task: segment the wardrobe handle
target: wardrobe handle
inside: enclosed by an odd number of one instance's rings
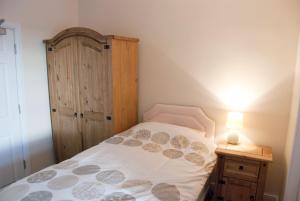
[[[75,112],[74,115],[74,117],[77,117],[77,112]]]
[[[80,113],[80,117],[83,118],[83,113]]]
[[[107,121],[108,120],[111,120],[113,118],[110,116],[106,116]]]
[[[56,109],[54,108],[53,107],[52,112],[56,112]]]

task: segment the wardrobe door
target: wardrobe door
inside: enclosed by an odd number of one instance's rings
[[[78,109],[76,83],[76,65],[77,39],[74,37],[64,39],[54,46],[47,48],[48,70],[50,95],[51,113],[52,121],[53,135],[58,161],[61,161],[69,158],[78,153],[82,150],[82,144],[77,115]]]
[[[79,66],[78,70],[79,80],[79,90],[81,114],[80,113],[81,119],[84,150],[99,143],[104,140],[108,137],[108,129],[106,123],[105,108],[109,107],[107,97],[108,92],[107,88],[108,76],[107,60],[106,53],[104,49],[104,45],[96,41],[86,37],[79,37],[78,44],[78,48]]]

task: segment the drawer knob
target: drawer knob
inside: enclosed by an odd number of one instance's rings
[[[223,180],[219,180],[219,184],[225,184],[227,183]]]
[[[239,170],[244,170],[244,166],[240,165],[242,166],[239,166]]]

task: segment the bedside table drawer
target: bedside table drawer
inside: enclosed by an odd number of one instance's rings
[[[224,162],[224,176],[233,177],[233,178],[249,180],[250,181],[256,181],[258,177],[259,173],[260,164],[259,162],[251,161],[236,159],[231,159],[226,158]]]

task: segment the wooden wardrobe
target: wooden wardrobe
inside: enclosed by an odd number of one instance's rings
[[[45,40],[46,46],[51,115],[53,138],[57,159],[59,161],[65,160],[82,151],[101,142],[116,133],[126,130],[137,123],[137,55],[138,39],[116,36],[104,36],[90,29],[77,27],[64,30],[49,40]]]

